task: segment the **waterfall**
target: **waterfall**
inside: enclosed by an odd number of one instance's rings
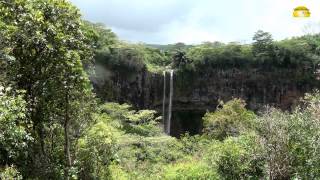
[[[166,71],[163,71],[163,79],[164,77],[163,86],[163,102],[162,113],[162,117],[164,128],[165,132],[166,131],[166,127],[165,116],[165,111],[166,95]]]
[[[166,117],[166,71],[163,71],[163,90],[162,115],[164,117],[162,117],[164,128],[165,133],[169,135],[170,135],[171,122],[172,112],[172,107],[173,89],[173,77],[174,71],[172,70],[170,70],[170,83],[169,96],[169,100],[168,113]]]
[[[170,73],[170,87],[169,102],[168,116],[167,123],[167,134],[171,135],[170,134],[171,122],[172,109],[172,105],[173,89],[173,70],[171,70]]]

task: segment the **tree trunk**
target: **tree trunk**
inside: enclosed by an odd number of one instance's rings
[[[69,114],[69,93],[67,89],[65,100],[66,100],[65,103],[66,103],[65,108],[64,126],[64,133],[65,143],[64,147],[65,155],[66,164],[65,171],[65,179],[69,179],[69,170],[71,166],[70,146],[69,137],[69,123],[70,119]]]

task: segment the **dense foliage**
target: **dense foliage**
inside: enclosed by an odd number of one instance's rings
[[[95,97],[92,86],[99,86],[111,97],[123,81],[130,81],[131,75],[138,73],[158,73],[166,69],[174,68],[180,73],[198,73],[218,68],[256,68],[268,71],[290,69],[302,71],[304,75],[303,79],[314,81],[317,77],[318,64],[320,60],[320,35],[308,35],[276,42],[268,32],[259,31],[254,35],[252,44],[208,42],[198,45],[186,45],[182,43],[167,45],[130,44],[119,40],[113,32],[102,25],[82,20],[78,9],[66,0],[0,0],[0,179],[173,179],[320,179],[320,95],[318,91],[306,95],[298,107],[293,108],[291,112],[285,112],[268,106],[258,115],[246,108],[246,103],[240,99],[234,99],[225,103],[221,102],[215,111],[206,113],[203,118],[203,133],[195,136],[184,134],[178,139],[167,135],[163,132],[162,118],[156,110],[137,109],[130,105],[117,102],[104,102],[105,98],[100,99]]]
[[[25,111],[21,111],[15,121],[22,117],[21,113],[25,113],[23,116],[32,124],[26,129],[35,140],[29,143],[28,149],[25,153],[27,160],[20,166],[24,166],[23,171],[31,177],[40,177],[61,178],[61,174],[67,178],[74,163],[72,156],[74,139],[81,134],[84,127],[90,120],[90,100],[92,96],[90,84],[89,80],[83,68],[83,64],[89,64],[91,56],[90,48],[85,39],[81,30],[81,21],[79,11],[67,1],[57,0],[44,1],[42,0],[32,1],[8,0],[6,1],[1,1],[0,10],[1,37],[5,37],[3,41],[6,45],[1,50],[2,53],[12,58],[5,58],[6,69],[6,75],[7,79],[14,89],[21,89],[25,91],[24,99],[26,103]]]
[[[240,125],[233,128],[246,127],[250,128],[241,128],[241,133],[232,133],[222,139],[215,136],[208,136],[211,130],[214,135],[215,129],[208,128],[203,135],[190,136],[187,134],[179,139],[172,138],[160,133],[149,135],[142,134],[138,131],[128,131],[126,123],[130,123],[132,117],[136,116],[137,112],[131,110],[128,105],[121,105],[113,103],[102,106],[102,113],[98,119],[107,122],[105,129],[109,129],[110,134],[105,136],[109,139],[92,146],[96,148],[103,144],[112,152],[100,151],[113,157],[102,165],[105,169],[103,176],[109,175],[111,179],[262,179],[288,179],[292,178],[313,179],[319,177],[318,170],[319,145],[318,141],[319,125],[318,121],[319,117],[318,110],[320,101],[318,92],[306,95],[301,107],[297,107],[292,113],[283,112],[270,107],[262,114],[258,116],[244,108],[242,100],[236,99],[226,103],[209,118],[216,118],[221,123],[236,122]],[[250,122],[250,126],[243,126],[240,120]],[[97,129],[95,134],[103,135],[105,131]],[[240,117],[239,112],[243,114],[249,113],[249,115]],[[98,165],[96,160],[95,168],[102,168]],[[139,116],[138,120],[146,119]],[[155,128],[160,124],[154,123]],[[236,113],[238,116],[231,116]],[[99,139],[97,135],[94,139]],[[148,117],[153,119],[152,115]],[[208,115],[203,118],[207,119]]]
[[[213,137],[211,138],[222,140],[230,136],[236,136],[243,132],[247,132],[254,128],[254,124],[253,120],[255,116],[253,112],[249,111],[245,108],[245,102],[240,99],[236,99],[233,101],[228,102],[225,104],[221,103],[222,108],[218,108],[215,113],[206,113],[203,118],[204,122],[204,131],[207,135]]]
[[[26,102],[24,101],[22,92],[13,92],[8,88],[4,88],[0,85],[0,110],[1,114],[0,119],[0,152],[1,152],[0,156],[1,164],[10,164],[20,159],[24,159],[25,157],[24,153],[27,149],[29,142],[33,140],[31,136],[27,131],[27,128],[31,126],[32,124],[26,120]]]

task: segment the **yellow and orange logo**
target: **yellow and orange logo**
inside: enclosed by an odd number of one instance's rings
[[[311,13],[309,9],[307,7],[303,6],[299,6],[295,8],[293,13],[293,17],[301,17],[303,18],[310,17]]]

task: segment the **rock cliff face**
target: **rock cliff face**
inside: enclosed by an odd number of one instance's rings
[[[311,70],[303,69],[281,69],[265,70],[257,68],[245,69],[229,68],[231,69],[213,69],[195,72],[193,71],[186,72],[176,71],[174,75],[173,115],[172,120],[172,134],[177,136],[183,132],[188,131],[192,134],[197,133],[201,130],[202,123],[201,118],[206,111],[212,111],[217,107],[219,100],[226,101],[236,98],[244,99],[247,103],[247,108],[257,111],[266,105],[277,107],[286,110],[297,104],[299,100],[306,92],[310,92],[314,89],[319,87],[319,82]],[[161,114],[163,91],[163,75],[148,72],[145,68],[136,72],[125,74],[113,73],[102,81],[94,81],[94,86],[96,91],[99,96],[108,101],[115,101],[121,103],[129,103],[138,108],[157,109]],[[168,93],[169,79],[168,75],[166,80]]]
[[[140,70],[133,72],[127,72],[123,73],[111,71],[107,69],[99,70],[104,73],[100,73],[95,77],[90,77],[93,84],[96,94],[103,100],[110,102],[127,103],[132,105],[138,109],[155,109],[160,110],[162,105],[163,77],[159,74],[149,72],[144,68]]]
[[[285,110],[289,109],[298,102],[299,98],[305,93],[310,91],[314,88],[318,87],[319,83],[315,78],[309,76],[313,76],[306,71],[304,71],[281,69],[270,71],[265,71],[257,69],[240,70],[238,69],[229,69],[225,70],[218,70],[200,73],[193,73],[186,75],[182,73],[178,74],[176,78],[175,96],[176,108],[185,109],[213,110],[218,104],[218,100],[226,101],[235,98],[239,98],[243,99],[247,102],[248,108],[256,111],[266,105],[274,106]]]

